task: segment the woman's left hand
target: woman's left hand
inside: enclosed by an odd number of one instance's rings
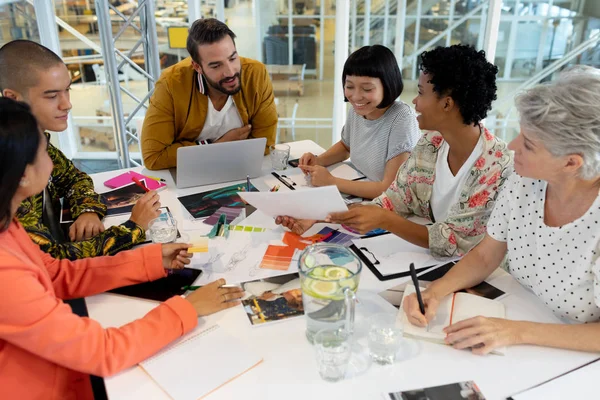
[[[444,331],[447,335],[445,341],[456,349],[460,349],[471,348],[473,353],[481,355],[489,353],[497,348],[521,343],[522,323],[523,322],[497,318],[490,318],[479,316],[455,323],[445,328]]]
[[[332,213],[324,220],[329,223],[334,223],[346,225],[362,234],[364,234],[376,228],[381,228],[382,217],[385,218],[383,214],[390,211],[385,210],[378,206],[374,206],[370,205],[366,206],[361,205],[353,207],[348,211],[336,213]]]
[[[162,244],[162,253],[163,267],[166,269],[183,269],[185,264],[186,265],[190,263],[190,258],[194,255],[187,252],[187,249],[192,246],[191,244],[181,243],[170,243],[168,244]]]
[[[335,185],[335,178],[325,167],[317,165],[308,165],[303,167],[304,171],[309,173],[311,185],[316,187],[332,185]]]

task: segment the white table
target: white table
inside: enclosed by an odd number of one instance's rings
[[[264,359],[263,363],[208,396],[209,400],[230,399],[372,399],[381,398],[381,393],[430,386],[467,380],[474,380],[488,399],[501,399],[596,358],[595,354],[527,346],[510,347],[505,356],[476,356],[467,351],[458,351],[446,346],[419,341],[406,340],[402,359],[391,366],[368,365],[368,359],[363,354],[353,357],[349,379],[334,384],[323,381],[318,375],[313,350],[304,335],[305,322],[302,317],[267,326],[251,327],[241,306],[199,320],[201,324],[216,322],[231,335],[255,349]],[[156,306],[154,302],[108,294],[100,294],[86,299],[90,317],[97,320],[105,327],[117,327],[141,317]],[[559,322],[535,295],[522,288],[510,275],[500,274],[490,282],[510,294],[502,300],[506,304],[508,318],[545,322]],[[105,380],[109,399],[170,399],[140,367],[134,367]],[[396,310],[376,293],[403,282],[407,277],[381,283],[366,267],[362,273],[358,295],[360,303],[357,307],[356,329],[360,344],[365,344],[365,318],[374,312]],[[137,170],[167,179],[168,189],[161,191],[161,202],[169,207],[178,221],[192,220],[176,197],[199,192],[231,184],[214,185],[177,190],[168,171],[147,171]],[[291,158],[297,158],[307,151],[319,153],[324,150],[310,140],[291,143]],[[267,190],[271,177],[270,161],[266,157],[263,166],[264,178],[252,180],[260,191]],[[256,211],[249,219],[249,224],[275,228],[273,220]],[[101,183],[122,171],[92,175],[98,191],[108,191]],[[218,365],[203,365],[201,358],[198,362],[198,379],[202,379],[202,371],[206,368],[218,368]]]

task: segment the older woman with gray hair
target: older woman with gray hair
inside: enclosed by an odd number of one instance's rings
[[[491,318],[477,317],[454,323],[445,329],[447,342],[458,349],[471,348],[474,353],[485,354],[498,347],[517,344],[528,344],[585,351],[600,352],[600,121],[600,70],[587,67],[578,67],[564,74],[555,82],[537,86],[520,95],[516,101],[520,115],[521,131],[508,147],[515,152],[514,163],[516,174],[512,174],[498,199],[487,227],[486,237],[442,278],[434,282],[423,294],[426,310],[421,314],[415,295],[409,296],[404,303],[404,309],[411,323],[424,327],[433,317],[441,299],[448,294],[480,283],[493,272],[507,254],[509,273],[544,302],[566,324],[547,324]]]

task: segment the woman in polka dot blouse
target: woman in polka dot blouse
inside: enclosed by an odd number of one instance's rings
[[[436,281],[422,294],[426,305],[425,315],[421,314],[414,296],[408,298],[404,307],[412,324],[424,326],[434,315],[440,299],[452,292],[478,284],[493,272],[507,254],[509,272],[524,286],[530,290],[566,324],[548,324],[479,317],[461,321],[446,328],[447,342],[459,349],[472,348],[474,353],[485,354],[498,347],[517,344],[529,344],[585,351],[600,352],[600,262],[598,258],[600,239],[600,70],[580,66],[566,72],[555,82],[534,87],[516,98],[521,118],[521,132],[508,147],[515,151],[514,163],[516,174],[512,174],[505,185],[492,213],[485,238],[444,277]]]

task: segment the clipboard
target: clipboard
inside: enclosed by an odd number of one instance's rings
[[[410,276],[410,271],[396,273],[387,275],[383,275],[364,253],[354,244],[349,247],[358,257],[371,271],[377,278],[378,280],[383,281],[391,280],[399,278],[404,277]],[[417,273],[424,271],[431,268],[436,265],[431,265],[416,269]]]

